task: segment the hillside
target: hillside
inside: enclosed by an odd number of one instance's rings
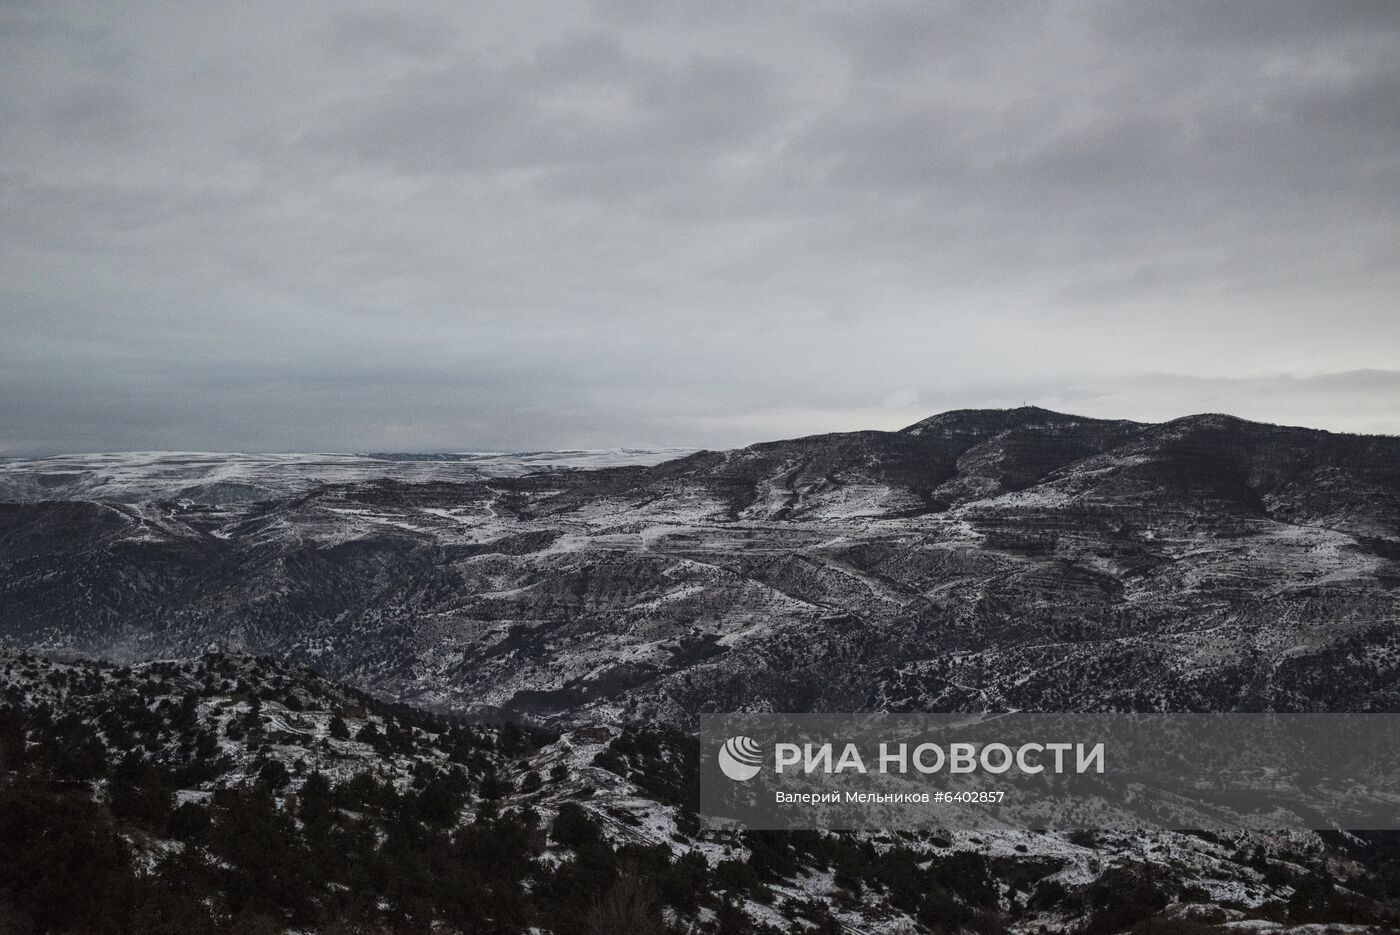
[[[1400,438],[1337,435],[1205,414],[1156,425],[1088,419],[1029,408],[944,413],[897,432],[839,433],[691,455],[657,465],[414,484],[382,479],[323,485],[259,502],[65,500],[0,504],[0,640],[29,649],[82,652],[120,660],[200,653],[210,646],[281,656],[390,697],[461,712],[511,711],[568,722],[653,717],[684,726],[703,710],[944,710],[1006,708],[1030,710],[1394,710],[1400,701],[1396,598],[1400,590]]]
[[[0,860],[0,930],[8,932],[550,932],[556,935],[848,933],[931,931],[1118,931],[1134,925],[1175,932],[1271,931],[1280,923],[1336,922],[1336,931],[1377,931],[1400,918],[1393,900],[1400,861],[1388,836],[1051,834],[839,835],[710,832],[695,820],[695,741],[668,728],[601,724],[565,732],[499,724],[470,724],[375,699],[276,660],[221,653],[128,666],[0,653]]]

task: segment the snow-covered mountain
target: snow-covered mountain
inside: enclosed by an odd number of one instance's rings
[[[284,656],[392,697],[461,710],[509,709],[547,718],[657,717],[683,725],[702,710],[1179,709],[1386,709],[1400,705],[1400,648],[1395,611],[1400,574],[1400,440],[1275,427],[1209,415],[1150,425],[1024,410],[948,412],[899,432],[841,433],[690,455],[655,465],[410,484],[395,478],[323,485],[271,500],[217,504],[75,500],[0,504],[0,636],[14,645],[128,658],[201,653],[209,644]]]
[[[1354,923],[1350,931],[1382,930],[1396,919],[1394,837],[1223,838],[1211,835],[716,836],[693,829],[693,743],[683,732],[703,710],[1400,710],[1400,439],[1333,434],[1204,415],[1153,425],[1028,410],[947,412],[898,432],[840,432],[723,452],[594,454],[627,462],[591,470],[582,454],[412,460],[169,456],[104,463],[101,457],[6,464],[10,502],[0,502],[0,644],[67,658],[3,657],[0,682],[42,764],[21,773],[41,844],[65,808],[43,798],[75,768],[127,777],[143,763],[178,802],[212,808],[212,839],[179,838],[189,830],[159,808],[130,819],[86,810],[79,824],[132,841],[132,860],[198,892],[238,932],[244,869],[237,815],[276,792],[271,824],[290,855],[325,847],[274,816],[298,814],[312,773],[345,785],[333,823],[366,867],[509,866],[509,877],[433,878],[432,887],[483,886],[518,915],[488,919],[437,891],[430,900],[387,868],[367,883],[336,861],[274,918],[355,919],[372,930],[435,919],[449,930],[591,932],[583,921],[640,862],[665,926],[685,932],[1011,930],[1285,931],[1285,924]],[[508,713],[548,728],[527,743],[482,725]],[[112,778],[86,777],[83,795],[104,803]],[[498,837],[521,844],[503,865],[487,843]],[[16,746],[0,710],[0,758]],[[353,830],[368,820],[388,852]],[[345,903],[356,886],[376,895],[369,903]]]

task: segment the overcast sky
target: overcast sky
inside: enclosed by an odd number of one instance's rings
[[[1002,3],[639,2],[381,4],[0,2],[0,454],[121,449],[448,450],[667,444],[717,447],[820,431],[899,427],[946,408],[1032,403],[1085,414],[1158,420],[1204,410],[1353,431],[1400,431],[1400,2]]]

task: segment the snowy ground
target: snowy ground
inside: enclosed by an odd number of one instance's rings
[[[617,448],[513,453],[471,452],[438,454],[256,453],[198,452],[131,452],[76,454],[32,459],[0,458],[0,500],[99,499],[121,502],[186,499],[209,504],[239,502],[289,495],[325,483],[348,483],[386,478],[409,482],[449,481],[458,482],[557,470],[576,470],[655,464],[691,453],[691,449],[661,448]]]

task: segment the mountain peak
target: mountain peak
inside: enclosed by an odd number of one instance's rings
[[[961,409],[947,411],[930,417],[900,430],[904,435],[950,436],[1004,431],[1011,428],[1032,424],[1067,425],[1087,423],[1110,425],[1134,425],[1126,420],[1100,420],[1058,412],[1035,406],[1023,406],[1006,409]]]

